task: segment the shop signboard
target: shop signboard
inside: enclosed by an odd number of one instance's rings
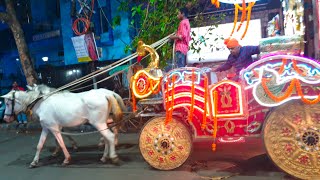
[[[76,55],[78,59],[78,62],[83,62],[94,61],[99,59],[99,55],[93,33],[88,33],[90,34],[85,34],[80,36],[72,37],[72,40],[74,48],[76,52]]]

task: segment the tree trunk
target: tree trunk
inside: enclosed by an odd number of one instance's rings
[[[15,39],[15,40],[19,55],[21,64],[27,81],[28,85],[32,85],[37,83],[37,75],[30,57],[29,50],[27,44],[25,40],[24,33],[20,24],[16,16],[16,12],[14,8],[13,0],[5,0],[6,4],[6,9],[7,13],[2,14],[2,17],[0,14],[0,19],[5,22],[7,23],[11,30]]]

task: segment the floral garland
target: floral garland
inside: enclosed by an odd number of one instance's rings
[[[294,70],[295,70],[299,75],[306,76],[306,73],[303,72],[298,68],[296,60],[292,60]]]
[[[166,96],[166,101],[167,99],[166,106],[166,119],[165,124],[167,124],[172,121],[173,110],[174,106],[174,90],[175,78],[176,78],[174,74],[172,77],[171,97],[171,104],[169,101],[169,95],[170,97],[169,90],[169,83],[167,80],[166,87],[167,91]]]
[[[287,59],[283,58],[282,60],[282,64],[278,72],[280,74],[282,74],[285,68],[285,66],[287,63]]]
[[[172,88],[171,93],[172,91],[171,98],[171,108],[169,120],[170,120],[171,122],[173,113],[174,107],[174,97],[175,93],[174,89],[175,91],[174,87],[175,88],[174,84],[175,86],[176,77],[177,76],[173,75],[172,80]]]
[[[213,125],[214,130],[213,128],[213,133],[212,135],[214,139],[214,142],[212,144],[212,151],[215,151],[216,150],[216,146],[217,146],[215,142],[216,138],[218,125],[217,122],[217,114],[218,98],[218,93],[215,89],[214,94],[214,112],[213,119],[214,127]]]
[[[168,77],[165,85],[166,92],[165,90],[165,99],[166,107],[165,105],[166,109],[166,124],[167,124],[169,120],[168,121],[169,117],[169,88],[168,90],[169,85],[168,87],[169,82]]]
[[[232,31],[230,35],[230,38],[233,34],[236,26],[236,24],[238,20],[238,9],[239,9],[236,5],[235,3],[235,11],[234,24]]]
[[[206,122],[207,124],[206,120],[207,108],[206,104],[207,105],[208,89],[207,90],[208,84],[208,80],[207,76],[205,76],[204,81],[204,107],[203,118],[202,127],[201,125],[202,130],[204,130],[206,126]]]
[[[195,98],[194,97],[195,93],[194,95],[195,91],[195,87],[194,83],[195,79],[194,68],[192,71],[192,79],[191,94],[191,102],[189,116],[189,122],[192,122],[194,109]]]
[[[237,33],[239,31],[241,27],[243,22],[244,22],[246,14],[246,4],[245,0],[242,0],[242,13],[240,23],[237,29]]]
[[[263,78],[262,81],[262,86],[264,90],[267,94],[273,101],[278,102],[282,101],[286,99],[290,96],[291,96],[291,95],[293,91],[293,89],[295,86],[296,79],[293,79],[290,84],[290,85],[286,91],[283,96],[278,97],[273,94],[269,89],[267,85],[267,82],[271,80],[268,78]]]
[[[248,7],[246,7],[246,2],[245,4],[244,0],[243,1],[242,6],[241,8],[238,4],[234,4],[235,6],[235,11],[234,26],[231,34],[230,37],[232,36],[237,22],[238,14],[238,10],[241,10],[242,12],[241,21],[239,26],[238,27],[237,31],[239,31],[239,30],[241,26],[244,21],[246,13],[246,11],[248,11],[247,20],[247,22],[245,30],[243,34],[242,33],[241,41],[245,36],[245,35],[247,32],[249,24],[250,18],[251,20],[251,15],[252,7],[254,6],[255,2],[250,2],[248,5]]]
[[[217,7],[215,8],[220,8],[220,4],[219,0],[211,0],[211,3]]]
[[[136,104],[136,100],[132,85],[130,82],[131,95],[132,97],[132,106],[133,112],[136,112],[137,109]],[[133,78],[133,76],[131,79],[131,83]]]
[[[296,87],[298,94],[301,98],[301,99],[305,104],[309,104],[309,105],[318,103],[319,101],[320,103],[320,95],[319,93],[318,97],[313,100],[306,99],[303,94],[300,82],[298,81],[296,81]]]
[[[302,91],[301,85],[298,79],[292,79],[290,85],[284,94],[284,95],[279,97],[274,95],[268,88],[267,86],[267,82],[270,80],[266,78],[263,78],[262,81],[262,86],[264,90],[271,99],[276,102],[279,102],[284,100],[291,96],[292,92],[293,92],[293,88],[295,87],[299,96],[304,103],[307,104],[312,105],[310,104],[315,104],[320,102],[320,95],[319,93],[318,97],[313,100],[306,99]]]

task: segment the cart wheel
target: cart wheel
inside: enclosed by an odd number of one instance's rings
[[[139,145],[141,153],[144,159],[153,167],[160,170],[169,170],[174,169],[182,165],[188,158],[191,152],[192,146],[192,140],[191,135],[187,127],[181,122],[175,119],[174,119],[167,125],[164,124],[165,120],[165,117],[155,117],[148,121],[143,128],[140,135],[139,141]]]
[[[301,179],[320,179],[320,104],[310,105],[303,104],[302,102],[294,101],[285,104],[275,109],[266,120],[264,131],[264,143],[268,154],[276,165],[289,174]]]

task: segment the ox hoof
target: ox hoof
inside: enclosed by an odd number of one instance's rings
[[[108,157],[103,157],[99,160],[103,163],[105,163],[111,159]]]
[[[71,158],[66,158],[68,159],[65,159],[61,165],[64,166],[68,166],[70,164]]]
[[[33,162],[32,163],[31,162],[29,166],[30,170],[32,168],[34,168],[38,167],[38,163],[37,162]]]
[[[57,157],[59,154],[59,152],[54,152],[50,155],[53,157]]]
[[[111,163],[117,166],[121,166],[122,163],[121,160],[117,157],[113,158],[111,158]]]

